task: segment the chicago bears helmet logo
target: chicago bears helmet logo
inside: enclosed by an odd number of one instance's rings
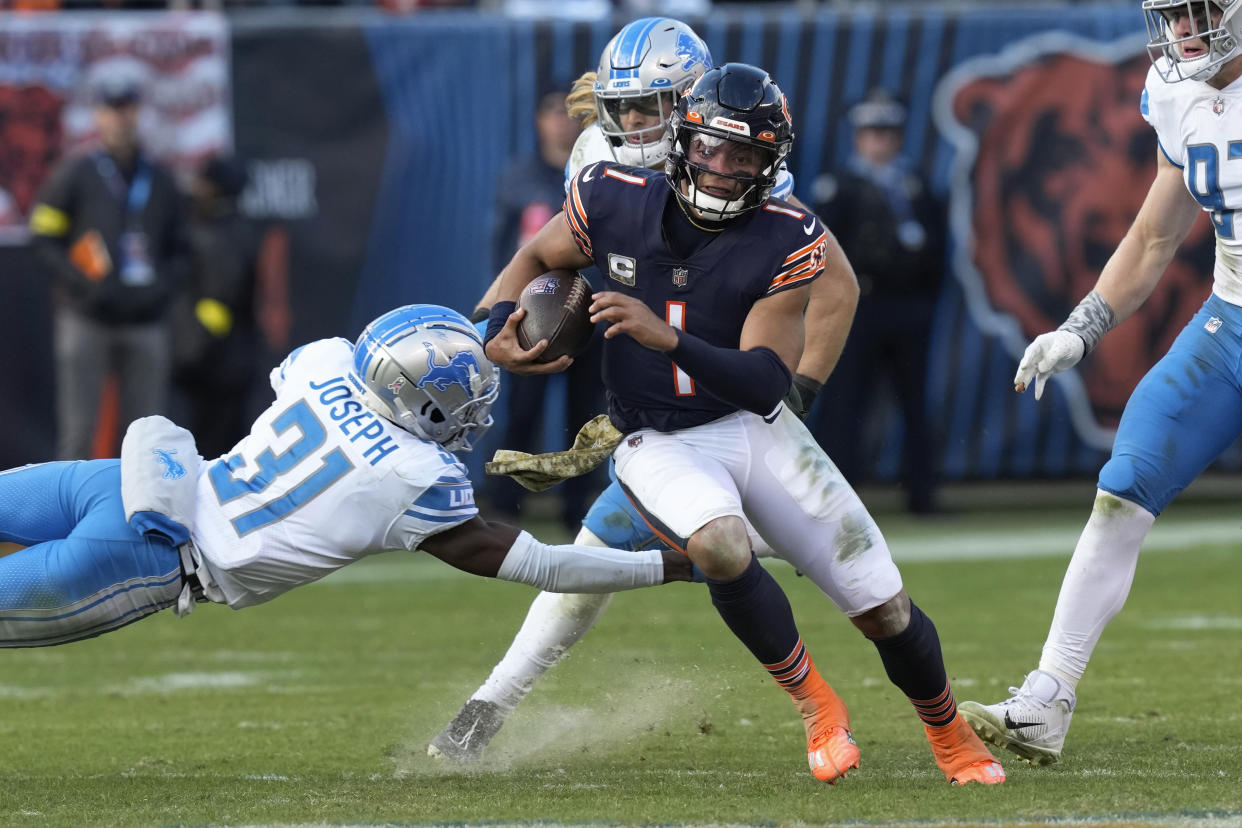
[[[941,131],[957,150],[950,211],[954,234],[962,243],[952,267],[979,328],[1004,340],[1016,363],[1028,342],[1039,334],[1055,329],[1092,285],[1136,215],[1155,173],[1157,146],[1154,130],[1142,119],[1139,104],[1150,62],[1144,50],[1145,38],[1131,38],[1111,44],[1086,41],[1062,32],[1030,38],[997,55],[966,62],[948,75],[936,90],[935,117]],[[1210,224],[1200,222],[1145,305],[1100,344],[1078,369],[1081,382],[1066,374],[1075,429],[1086,443],[1107,450],[1126,400],[1142,375],[1160,358],[1209,293],[1212,270]]]

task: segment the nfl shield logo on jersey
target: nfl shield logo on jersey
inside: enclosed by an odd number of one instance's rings
[[[1212,112],[1217,115],[1222,115],[1225,109],[1225,101],[1223,97],[1217,96],[1212,102]]]
[[[677,267],[672,270],[672,282],[675,287],[685,287],[688,282],[688,272],[686,268]]]
[[[1205,324],[1205,329],[1210,333],[1214,334],[1219,330],[1223,323],[1222,319],[1212,316]]]

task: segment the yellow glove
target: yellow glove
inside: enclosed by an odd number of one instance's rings
[[[209,298],[202,298],[195,304],[195,315],[200,324],[210,333],[217,338],[225,337],[231,330],[233,325],[233,318],[232,313],[228,307],[219,301]]]

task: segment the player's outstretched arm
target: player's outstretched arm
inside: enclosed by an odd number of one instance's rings
[[[523,583],[548,592],[605,593],[692,579],[692,568],[688,558],[669,550],[650,550],[635,552],[574,544],[550,545],[542,543],[526,532],[504,524],[489,522],[477,516],[468,521],[424,540],[421,545],[423,551],[456,568],[471,574]]]
[[[1074,366],[1097,345],[1103,335],[1138,309],[1155,288],[1179,246],[1189,232],[1201,208],[1185,188],[1181,172],[1158,151],[1157,174],[1131,227],[1103,268],[1095,286],[1057,330],[1040,335],[1026,348],[1014,378],[1014,390],[1021,394],[1034,379],[1036,400],[1040,398],[1049,377]]]

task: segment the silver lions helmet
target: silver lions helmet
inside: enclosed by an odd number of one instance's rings
[[[449,451],[468,450],[493,422],[490,411],[499,391],[498,371],[484,353],[484,345],[474,326],[464,316],[443,306],[419,304],[400,307],[373,320],[360,335],[354,347],[352,380],[369,407],[416,436],[439,444]]]
[[[1142,4],[1149,40],[1147,48],[1154,65],[1165,82],[1171,83],[1189,79],[1205,81],[1217,74],[1223,64],[1242,53],[1239,46],[1242,41],[1242,0],[1145,0]]]
[[[651,17],[633,21],[622,28],[608,44],[601,55],[594,90],[600,125],[616,161],[629,166],[654,167],[664,162],[672,145],[665,126],[676,101],[713,63],[707,46],[687,24],[671,18]],[[661,123],[628,130],[623,126],[623,115],[635,110],[650,117],[658,117]]]

